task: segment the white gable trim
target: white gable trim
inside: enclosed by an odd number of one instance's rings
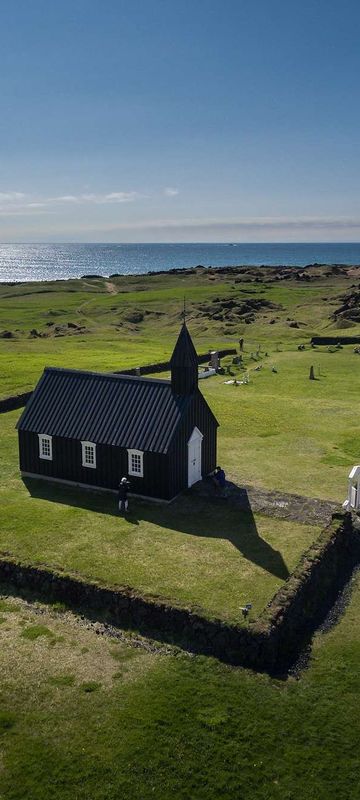
[[[195,426],[190,437],[188,441],[188,446],[194,441],[200,439],[202,440],[204,438],[203,435],[199,429]]]

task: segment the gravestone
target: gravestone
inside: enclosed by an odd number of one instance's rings
[[[360,507],[360,465],[355,465],[352,469],[349,475],[348,480],[348,496],[343,504],[343,508],[347,511],[354,511],[359,513]]]
[[[212,369],[218,370],[220,366],[220,361],[219,352],[217,351],[210,351],[210,365]]]

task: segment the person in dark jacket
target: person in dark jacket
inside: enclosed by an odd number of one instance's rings
[[[219,495],[223,495],[226,485],[226,478],[224,470],[219,466],[217,466],[214,472],[213,477],[213,481],[215,485],[216,490]]]
[[[128,509],[128,499],[127,497],[130,485],[126,477],[123,477],[120,482],[119,487],[118,493],[119,511],[127,513]]]

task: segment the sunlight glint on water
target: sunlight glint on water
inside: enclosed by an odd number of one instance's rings
[[[250,265],[261,266],[277,265],[302,266],[312,263],[360,264],[360,244],[230,244],[6,244],[0,245],[0,281],[28,281],[78,278],[84,275],[95,274],[108,276],[113,273],[128,274],[140,274],[152,271],[167,271],[174,268],[195,266],[200,264],[204,266]]]

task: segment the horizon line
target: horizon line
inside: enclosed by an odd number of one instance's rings
[[[106,241],[78,241],[74,240],[54,241],[37,241],[0,241],[0,246],[7,245],[88,245],[127,246],[131,245],[140,246],[144,245],[149,246],[157,246],[162,245],[167,246],[176,245],[181,246],[194,245],[209,246],[213,245],[224,246],[275,246],[284,245],[297,246],[316,245],[321,246],[356,245],[360,245],[360,241],[305,241],[282,241],[258,242],[254,241],[242,242],[238,242],[230,240],[226,242],[217,241],[212,242],[200,241],[191,241],[185,242],[173,241],[169,242],[161,241],[157,242],[137,241],[130,242]]]

